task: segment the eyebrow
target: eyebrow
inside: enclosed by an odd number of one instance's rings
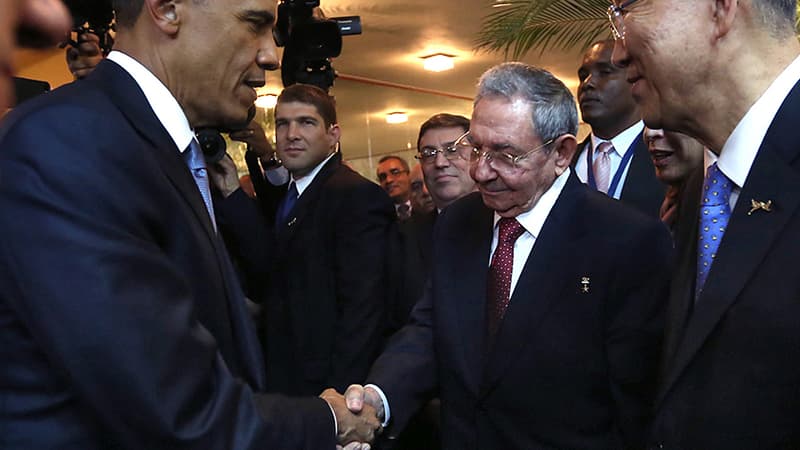
[[[248,20],[253,20],[261,22],[268,25],[275,23],[275,17],[273,13],[267,10],[246,10],[237,14],[241,19]]]

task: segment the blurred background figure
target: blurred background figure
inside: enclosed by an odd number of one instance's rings
[[[99,38],[95,33],[86,32],[78,34],[76,42],[78,46],[68,46],[65,53],[67,64],[70,71],[76,80],[85,78],[97,65],[105,56],[100,47]]]
[[[678,200],[688,177],[691,173],[702,165],[705,148],[702,143],[685,134],[644,127],[643,137],[654,164],[656,177],[668,187],[660,211],[660,218],[668,227],[673,228],[678,208]]]
[[[410,197],[413,213],[429,213],[433,211],[435,207],[433,200],[427,188],[423,175],[421,164],[416,164],[411,168],[410,179]]]
[[[71,23],[69,14],[60,0],[0,0],[0,111],[12,102],[12,87],[11,78],[15,72],[13,53],[18,44],[22,46],[44,46],[53,44],[64,37],[69,29]]]
[[[393,200],[398,219],[402,221],[411,217],[412,207],[410,197],[410,168],[407,162],[402,158],[391,154],[380,159],[376,172],[377,180],[381,186]]]

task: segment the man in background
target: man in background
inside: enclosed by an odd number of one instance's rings
[[[410,178],[410,196],[413,214],[424,214],[432,212],[435,208],[433,201],[425,183],[422,170],[421,165],[418,163],[411,167]]]
[[[591,125],[591,134],[579,145],[573,165],[579,178],[590,186],[652,217],[658,217],[659,209],[664,197],[664,186],[656,179],[652,161],[642,140],[642,125],[640,112],[631,94],[631,88],[622,69],[611,62],[614,40],[606,40],[592,44],[585,54],[578,72],[579,81],[578,98],[583,121]]]
[[[401,157],[390,155],[380,158],[376,172],[377,180],[381,186],[392,199],[394,203],[398,219],[402,221],[407,220],[412,214],[412,207],[410,199],[410,172],[408,163]]]

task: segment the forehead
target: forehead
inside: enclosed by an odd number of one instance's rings
[[[465,133],[465,130],[460,127],[443,127],[441,128],[435,128],[427,130],[420,139],[420,146],[436,145],[447,142],[452,142]]]
[[[582,66],[584,66],[601,63],[605,63],[610,64],[613,51],[613,44],[608,42],[600,42],[592,46],[584,55],[582,62]]]
[[[498,143],[524,141],[535,138],[536,134],[532,122],[532,104],[520,98],[509,99],[501,96],[487,96],[478,101],[473,110],[470,132],[471,138],[482,143]]]
[[[422,170],[421,166],[417,165],[416,165],[411,169],[410,178],[413,180],[421,180],[423,176],[422,174]]]
[[[403,169],[403,168],[400,162],[396,159],[392,158],[385,161],[381,163],[379,163],[378,168],[379,171],[386,171],[390,170],[394,168],[398,168]]]
[[[299,102],[284,102],[282,103],[278,103],[275,108],[275,114],[276,118],[312,117],[322,121],[321,116],[315,106],[311,104]]]

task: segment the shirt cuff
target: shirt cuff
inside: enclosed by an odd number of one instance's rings
[[[325,401],[329,408],[333,417],[333,420],[335,432],[334,437],[338,437],[338,424],[335,412],[331,404],[327,401]]]
[[[385,418],[381,426],[385,428],[388,424],[391,417],[389,405],[388,401],[383,391],[377,385],[371,384],[367,384],[364,389],[371,388],[375,390],[379,395],[381,399],[383,405]]]

